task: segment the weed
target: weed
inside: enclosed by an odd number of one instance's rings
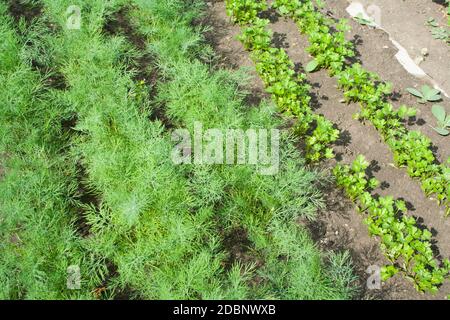
[[[446,136],[450,134],[450,131],[447,129],[450,128],[450,115],[446,114],[445,110],[442,106],[438,105],[433,105],[432,110],[433,115],[436,117],[437,121],[437,127],[433,127],[433,129],[441,135]]]
[[[450,31],[443,27],[440,27],[437,21],[433,18],[429,18],[426,22],[427,26],[431,27],[431,33],[433,38],[438,40],[442,40],[449,43],[450,45]]]
[[[407,88],[407,91],[413,95],[419,98],[420,98],[418,102],[423,104],[427,102],[433,102],[440,101],[441,99],[440,91],[436,89],[430,87],[426,85],[425,85],[423,86],[422,86],[420,91],[414,88]]]

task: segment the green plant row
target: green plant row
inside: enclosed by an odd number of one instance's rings
[[[266,2],[257,0],[258,1],[234,0],[226,0],[226,7],[227,13],[234,23],[243,24],[247,24],[255,20],[260,12],[266,10],[268,7]]]
[[[0,195],[0,257],[0,299],[88,299],[92,296],[88,288],[98,283],[98,276],[104,269],[103,261],[83,250],[82,240],[76,232],[75,223],[79,206],[74,196],[78,187],[77,183],[75,163],[61,151],[68,148],[70,142],[61,125],[68,116],[59,100],[55,98],[57,91],[49,86],[51,74],[41,74],[33,68],[29,58],[37,58],[36,47],[43,48],[39,42],[39,34],[48,31],[40,19],[29,25],[23,20],[15,24],[4,2],[0,2],[0,36],[2,40],[0,54]],[[67,286],[68,268],[72,265],[78,265],[82,274],[90,274],[89,278],[80,279],[82,283],[80,290],[69,290]]]
[[[413,280],[417,290],[436,292],[444,280],[444,276],[448,274],[449,268],[448,260],[443,268],[438,267],[431,250],[431,233],[427,230],[422,231],[416,225],[415,218],[399,217],[402,212],[407,212],[403,201],[395,201],[390,197],[376,199],[371,196],[369,191],[377,186],[378,182],[374,179],[368,180],[365,174],[368,164],[361,155],[355,162],[352,167],[337,166],[334,171],[339,185],[347,190],[347,194],[354,200],[361,203],[360,210],[369,212],[369,216],[366,220],[371,234],[380,236],[383,242],[382,247],[383,251],[391,262],[396,264],[383,268],[383,279],[386,280],[401,270],[407,277]],[[343,51],[339,52],[340,48],[333,45],[333,40],[330,35],[328,47],[335,51],[323,56],[323,61],[328,67],[343,68],[346,60],[340,55],[345,54],[351,55],[350,51]],[[390,105],[385,105],[383,111],[387,116],[391,115],[391,122],[399,129],[405,129],[397,119],[413,115],[413,110],[403,107],[395,112]],[[249,37],[241,37],[247,49],[256,50],[270,42],[270,38],[266,39],[263,32],[257,32],[258,37],[254,36],[255,40],[245,41]],[[253,13],[251,22],[255,24],[260,21]],[[386,90],[385,86],[376,88],[381,91]],[[245,32],[256,33],[248,28]],[[266,26],[268,22],[263,22],[263,26],[260,30]],[[345,23],[338,28],[345,29]],[[350,44],[345,50],[351,50]],[[382,121],[389,118],[385,117]]]
[[[78,1],[83,17],[81,30],[66,30],[66,11],[71,2],[43,0],[46,18],[61,29],[61,33],[49,35],[44,39],[51,47],[55,63],[67,82],[67,89],[58,95],[62,107],[74,113],[77,120],[70,140],[72,161],[81,163],[86,172],[85,182],[99,203],[86,206],[84,214],[90,228],[90,236],[82,241],[84,250],[113,264],[117,272],[104,271],[103,279],[110,279],[95,292],[104,292],[102,298],[112,298],[125,289],[130,298],[163,299],[242,299],[246,298],[325,299],[342,299],[351,297],[353,276],[347,255],[333,255],[329,258],[330,268],[325,266],[321,256],[306,232],[291,220],[301,215],[312,217],[321,200],[315,186],[317,175],[306,170],[293,146],[286,151],[285,173],[272,177],[257,176],[254,167],[221,165],[218,169],[199,166],[176,166],[170,156],[174,147],[170,134],[160,121],[150,121],[149,117],[155,115],[153,107],[158,100],[165,105],[166,115],[173,124],[190,128],[196,120],[214,128],[256,126],[266,128],[273,114],[273,109],[263,115],[255,111],[250,115],[241,104],[243,98],[236,80],[242,76],[223,71],[212,74],[210,68],[191,56],[208,54],[199,44],[201,36],[192,29],[193,18],[198,17],[199,1],[164,0],[146,1]],[[103,30],[107,17],[122,9],[124,5],[130,6],[130,21],[136,21],[142,34],[147,36],[152,50],[159,55],[158,64],[165,81],[156,97],[142,89],[142,81],[136,85],[130,68],[141,55],[120,36],[106,37]],[[236,231],[243,229],[252,244],[238,242],[237,246],[248,251],[243,259],[235,259],[233,250],[227,247],[227,238],[236,239]]]
[[[139,54],[121,37],[106,37],[103,30],[108,17],[122,8],[129,1],[78,1],[82,16],[82,26],[80,30],[67,29],[65,12],[72,2],[43,0],[47,19],[61,28],[62,33],[50,35],[45,39],[53,48],[55,64],[67,81],[67,89],[59,94],[65,106],[75,112],[77,120],[71,142],[70,156],[85,168],[85,183],[96,198],[96,204],[86,205],[84,216],[90,228],[90,236],[82,241],[85,250],[110,262],[116,271],[108,270],[103,273],[103,286],[90,289],[97,293],[97,297],[111,298],[125,290],[130,298],[162,299],[238,298],[231,289],[231,281],[236,291],[243,290],[246,271],[238,265],[231,266],[229,272],[221,266],[225,256],[216,231],[211,208],[196,209],[195,204],[201,201],[200,197],[190,193],[190,184],[183,171],[172,163],[170,155],[174,145],[161,122],[149,120],[151,112],[149,103],[153,97],[140,88],[142,82],[133,80],[132,59],[139,59]],[[91,277],[83,272],[82,277]]]
[[[366,174],[368,163],[360,154],[351,166],[345,165],[337,165],[333,172],[336,178],[337,184],[344,189],[349,197],[357,204],[359,211],[367,214],[365,221],[368,226],[370,234],[379,237],[381,241],[381,247],[386,257],[393,265],[382,267],[382,279],[386,280],[401,271],[407,278],[413,281],[417,291],[423,291],[436,292],[450,272],[450,261],[445,259],[441,268],[432,252],[431,232],[418,226],[416,219],[407,215],[407,210],[404,201],[395,200],[391,197],[382,197],[376,198],[371,195],[371,191],[378,185],[378,181],[374,178],[369,179]]]
[[[295,147],[291,137],[283,137],[280,146],[280,172],[273,176],[264,176],[257,173],[254,167],[245,165],[233,166],[224,165],[183,167],[190,179],[190,194],[197,196],[195,211],[209,210],[214,217],[217,234],[222,234],[221,243],[234,242],[243,233],[247,239],[241,245],[241,250],[248,251],[231,260],[250,272],[245,273],[249,283],[258,283],[235,291],[232,297],[291,299],[348,299],[354,292],[354,276],[351,270],[347,254],[329,253],[325,259],[318,252],[305,229],[295,222],[300,216],[312,219],[322,202],[314,181],[317,177],[313,172],[309,172]],[[239,89],[247,85],[248,75],[211,66],[202,62],[212,49],[204,43],[203,35],[192,28],[192,18],[202,13],[202,9],[196,10],[196,5],[204,5],[203,1],[188,2],[179,0],[171,1],[159,0],[152,3],[143,0],[133,2],[137,5],[130,13],[129,19],[134,22],[137,30],[147,38],[149,51],[165,80],[157,85],[157,100],[165,114],[176,127],[192,128],[195,122],[201,122],[204,128],[234,128],[244,130],[251,128],[276,128],[282,125],[281,119],[277,118],[275,108],[272,104],[263,101],[258,108],[249,108],[245,104],[246,93]],[[227,256],[235,254],[225,249]],[[324,260],[331,266],[325,267]]]
[[[227,14],[233,14],[233,20],[245,27],[240,38],[246,49],[251,52],[251,56],[256,65],[256,69],[265,84],[267,92],[271,94],[276,104],[282,112],[295,118],[295,123],[294,127],[297,134],[305,137],[306,158],[312,162],[318,161],[324,158],[333,158],[333,150],[328,146],[338,139],[339,131],[333,127],[332,123],[324,117],[313,112],[310,106],[311,98],[309,94],[310,87],[305,81],[305,74],[296,75],[293,63],[283,49],[272,48],[272,32],[265,29],[270,20],[260,18],[256,16],[257,11],[265,7],[262,1],[227,0]]]
[[[349,29],[345,20],[341,20],[336,27],[336,32],[331,31],[333,22],[316,9],[312,1],[286,0],[276,0],[273,5],[281,14],[293,18],[302,32],[308,35],[310,46],[307,50],[315,59],[315,68],[327,68],[338,80],[339,85],[344,91],[345,100],[359,102],[362,109],[357,117],[362,120],[369,120],[380,133],[393,152],[396,165],[407,167],[408,173],[411,177],[420,179],[422,188],[426,195],[436,194],[437,200],[446,207],[446,215],[450,214],[450,168],[443,164],[436,164],[437,161],[430,148],[432,144],[431,140],[418,131],[408,131],[404,125],[404,118],[416,115],[414,109],[403,106],[397,110],[386,100],[392,92],[392,85],[382,82],[378,75],[365,70],[358,64],[347,66],[348,59],[355,56],[353,45],[345,39],[345,31]]]

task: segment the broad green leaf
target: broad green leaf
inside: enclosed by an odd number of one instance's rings
[[[447,117],[445,121],[444,120],[444,124],[446,127],[450,127],[450,115],[447,115]]]
[[[442,123],[444,123],[446,118],[446,114],[445,110],[442,106],[438,105],[433,105],[432,108],[432,112],[433,114],[437,119],[439,121]]]
[[[396,266],[390,265],[388,266],[383,266],[381,269],[381,277],[384,282],[393,276],[400,271],[395,267]]]
[[[408,108],[404,105],[402,105],[398,110],[398,115],[402,118],[404,118],[407,113]]]
[[[440,91],[436,89],[432,88],[434,89],[429,89],[426,93],[428,94],[426,95],[432,96],[436,95],[440,95]]]
[[[373,26],[375,25],[374,21],[367,19],[363,17],[362,13],[358,13],[358,15],[354,17],[355,20],[362,25],[366,25]]]
[[[407,212],[407,210],[406,203],[403,201],[397,201],[396,204],[397,209],[402,212]]]
[[[318,62],[315,60],[313,60],[307,64],[305,68],[305,72],[306,71],[310,73],[314,71],[315,71],[318,66]]]
[[[421,92],[414,88],[407,88],[406,90],[413,95],[417,97],[422,98],[423,96]]]
[[[428,101],[438,101],[441,99],[440,92],[439,90],[432,88],[426,85],[425,85],[423,86],[422,87],[423,99],[427,100]]]
[[[444,128],[434,128],[433,126],[433,129],[441,135],[444,136],[446,136],[450,134],[450,131]]]
[[[412,117],[416,116],[417,112],[418,111],[414,108],[408,108],[407,115],[408,117]]]
[[[427,93],[431,91],[432,89],[431,87],[427,85],[423,85],[421,88],[422,93]]]
[[[441,98],[440,94],[437,95],[429,96],[425,99],[428,101],[432,102],[436,102],[441,100]]]

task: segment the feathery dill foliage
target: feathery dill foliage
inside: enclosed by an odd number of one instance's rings
[[[57,25],[58,33],[45,34],[37,26],[33,51],[22,54],[24,47],[13,30],[4,5],[0,5],[0,34],[3,40],[0,60],[1,118],[1,159],[7,173],[0,180],[1,203],[0,228],[2,262],[0,269],[0,298],[90,298],[92,290],[108,277],[106,297],[113,297],[120,290],[132,288],[132,297],[152,299],[241,299],[245,298],[340,299],[351,297],[353,277],[348,256],[331,254],[326,264],[304,229],[294,222],[299,217],[313,218],[316,209],[322,205],[321,196],[316,189],[319,174],[307,170],[290,137],[283,136],[280,174],[273,176],[261,176],[250,166],[174,166],[170,157],[173,146],[169,133],[159,121],[150,121],[151,105],[161,104],[173,124],[190,128],[194,121],[201,121],[206,128],[275,128],[283,122],[275,116],[274,106],[264,102],[257,109],[244,106],[244,74],[221,70],[212,70],[198,59],[211,57],[213,51],[203,44],[202,30],[192,27],[191,21],[201,13],[201,1],[161,0],[148,1],[112,0],[42,0],[45,20]],[[151,51],[157,55],[159,69],[165,81],[159,85],[157,98],[144,93],[144,99],[135,95],[138,89],[128,63],[140,54],[121,37],[108,37],[102,32],[107,17],[130,3],[132,7],[131,17],[142,34],[147,36]],[[30,69],[30,60],[44,50],[52,58],[39,60],[42,64],[56,68],[66,80],[66,90],[47,89],[38,73]],[[83,168],[85,183],[97,197],[98,205],[81,205],[76,197],[80,164]],[[81,206],[90,227],[90,236],[81,240],[74,232],[72,211]],[[83,17],[81,30],[66,30],[66,9],[73,4],[81,6]],[[81,265],[82,291],[70,291],[66,289],[67,265]],[[61,129],[61,119],[78,119],[70,135]],[[108,275],[105,261],[110,261],[117,269],[116,276]],[[243,230],[243,243],[234,243],[238,230]],[[239,260],[233,250],[236,245],[246,258]]]
[[[24,40],[16,33],[6,5],[0,2],[0,36],[2,40],[0,55],[0,149],[0,165],[5,172],[0,179],[0,261],[0,299],[38,299],[83,298],[90,297],[88,289],[95,280],[96,269],[102,267],[82,251],[80,240],[76,235],[73,226],[73,206],[71,196],[76,188],[74,164],[59,151],[67,145],[60,124],[65,112],[54,98],[54,92],[44,85],[44,78],[31,68],[24,58],[24,50],[29,50],[34,36],[32,29],[28,30],[28,37]],[[82,266],[82,273],[94,275],[83,281],[83,291],[67,291],[67,267],[75,264]],[[21,28],[25,27],[24,23],[20,23]]]
[[[90,206],[85,214],[93,234],[83,243],[89,251],[104,256],[116,266],[119,275],[108,282],[109,295],[113,296],[116,290],[132,288],[137,296],[151,299],[212,298],[230,297],[232,292],[241,290],[243,275],[234,268],[231,272],[224,272],[222,265],[223,256],[219,247],[220,241],[214,230],[213,211],[208,207],[197,209],[192,205],[198,201],[190,194],[188,181],[184,176],[184,172],[172,164],[170,156],[173,146],[168,135],[159,122],[150,122],[146,111],[135,99],[132,75],[123,61],[125,56],[135,55],[121,37],[106,38],[102,33],[105,17],[121,7],[121,1],[99,1],[77,1],[87,16],[83,18],[83,28],[77,31],[65,30],[60,35],[48,39],[55,49],[55,59],[66,79],[69,88],[60,95],[76,113],[78,121],[75,130],[80,133],[72,139],[71,155],[83,165],[87,174],[86,182],[99,199],[99,207]],[[49,19],[60,23],[63,29],[65,20],[57,20],[66,11],[69,1],[43,1]]]
[[[331,268],[325,267],[319,252],[314,246],[306,231],[294,221],[300,216],[313,218],[316,210],[322,203],[316,185],[318,174],[305,169],[303,160],[293,146],[292,137],[284,136],[281,154],[281,172],[274,176],[261,176],[251,166],[218,166],[186,169],[191,171],[191,193],[202,197],[198,208],[214,208],[214,214],[220,222],[218,232],[233,236],[236,229],[244,228],[251,243],[248,248],[252,257],[247,277],[251,279],[257,275],[260,284],[248,288],[246,297],[261,298],[308,299],[335,299],[349,298],[354,293],[352,283],[355,279],[352,275],[348,255],[331,255]],[[150,49],[158,58],[158,66],[166,81],[159,85],[157,101],[163,105],[167,114],[173,122],[180,126],[192,128],[194,121],[201,121],[205,128],[275,128],[283,123],[276,116],[274,107],[264,102],[257,108],[250,109],[243,104],[246,74],[231,72],[227,70],[214,70],[197,59],[210,54],[211,49],[204,44],[201,32],[192,28],[192,21],[201,14],[201,1],[184,2],[179,0],[163,1],[136,1],[137,7],[131,14],[139,30],[148,37]]]

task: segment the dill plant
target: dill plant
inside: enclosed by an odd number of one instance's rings
[[[192,20],[201,16],[202,2],[177,0],[135,1],[76,1],[84,13],[81,30],[67,30],[65,11],[72,1],[41,0],[45,9],[43,19],[56,25],[58,32],[51,34],[40,33],[34,51],[18,57],[22,46],[15,38],[8,17],[0,21],[0,32],[7,41],[0,60],[3,98],[6,106],[2,111],[2,148],[12,156],[5,161],[6,173],[0,184],[2,209],[7,219],[0,229],[2,239],[12,239],[19,225],[20,247],[10,241],[1,247],[3,261],[0,271],[1,298],[94,298],[92,291],[103,283],[106,287],[105,298],[113,298],[124,290],[131,289],[130,298],[159,299],[235,299],[258,298],[303,299],[347,299],[354,294],[351,262],[348,256],[332,254],[325,258],[316,247],[305,229],[296,222],[299,217],[314,218],[317,208],[324,204],[317,186],[319,173],[307,169],[290,136],[283,136],[280,174],[272,177],[258,175],[254,166],[224,166],[191,167],[175,166],[169,158],[173,146],[168,129],[159,121],[149,121],[153,106],[162,107],[175,126],[191,127],[194,121],[201,121],[206,127],[229,128],[275,128],[283,124],[271,104],[264,102],[257,108],[250,109],[244,103],[244,74],[213,68],[198,58],[212,57],[212,50],[204,44],[201,28],[192,28]],[[164,81],[158,84],[158,95],[135,98],[136,85],[131,62],[141,55],[121,36],[106,36],[103,31],[107,17],[130,3],[132,9],[128,18],[148,41],[150,52],[156,55],[158,68]],[[63,90],[43,90],[42,79],[24,63],[44,49],[52,58],[42,60],[62,74],[68,86]],[[82,270],[82,291],[68,291],[65,287],[68,264],[79,264]],[[235,259],[226,239],[234,236],[236,230],[244,230],[248,243],[239,245],[251,261]],[[84,169],[83,182],[96,197],[98,204],[81,204],[76,194],[79,165]],[[75,234],[73,210],[81,207],[90,228],[90,237],[82,238]],[[78,119],[70,134],[61,131],[60,121],[72,117]],[[1,5],[1,17],[6,16],[6,7]],[[107,267],[111,263],[117,272]]]
[[[259,298],[303,299],[340,299],[352,297],[354,277],[347,277],[351,270],[351,263],[347,256],[343,257],[341,266],[334,269],[326,267],[320,253],[315,247],[306,230],[295,222],[299,216],[313,218],[318,207],[322,206],[321,196],[317,189],[317,173],[306,170],[304,162],[295,148],[292,136],[284,136],[281,153],[281,172],[275,176],[263,176],[256,174],[255,169],[248,166],[219,166],[191,169],[191,187],[194,194],[201,190],[202,199],[215,208],[214,214],[221,220],[218,232],[233,235],[234,230],[243,227],[251,243],[248,249],[254,257],[254,262],[249,264],[254,276],[259,275],[263,279],[260,285],[248,289],[248,297]],[[241,89],[246,87],[246,76],[223,69],[214,69],[198,60],[204,51],[208,52],[208,47],[202,42],[202,36],[191,27],[192,18],[196,14],[191,14],[183,1],[170,1],[173,10],[167,10],[163,1],[146,2],[136,1],[137,9],[132,11],[132,19],[144,34],[148,32],[149,48],[158,58],[158,66],[164,74],[165,81],[159,85],[157,101],[164,107],[167,115],[179,125],[191,128],[194,121],[201,121],[205,128],[275,128],[283,124],[283,120],[277,117],[274,106],[265,102],[253,110],[249,110],[244,103],[245,94]],[[262,260],[264,265],[256,268],[257,260]],[[195,4],[191,9],[198,13],[198,8]],[[175,13],[187,12],[186,17]],[[332,282],[339,277],[340,281]],[[150,26],[147,21],[152,21]]]
[[[54,98],[54,91],[45,84],[46,77],[33,70],[29,62],[24,57],[24,50],[32,50],[29,44],[37,41],[32,29],[28,30],[27,38],[23,38],[15,31],[12,20],[8,15],[7,6],[0,2],[0,35],[2,39],[0,54],[0,103],[2,107],[0,111],[0,164],[6,173],[0,179],[0,205],[2,209],[0,216],[0,253],[1,257],[0,270],[0,299],[38,299],[89,298],[90,294],[88,288],[95,280],[95,274],[103,267],[82,250],[80,238],[75,234],[72,195],[75,185],[75,173],[73,162],[59,151],[67,146],[67,141],[58,125],[64,117],[64,113]],[[83,273],[93,275],[82,280],[85,290],[71,291],[66,288],[67,268],[71,265],[80,265]]]
[[[58,67],[66,78],[69,89],[61,93],[61,99],[72,108],[77,115],[78,121],[74,129],[79,133],[72,138],[71,156],[84,167],[87,174],[85,182],[99,200],[99,205],[89,207],[85,214],[93,234],[83,242],[85,249],[92,254],[101,256],[114,264],[118,274],[107,283],[107,296],[113,296],[119,291],[130,287],[134,290],[131,296],[152,299],[184,299],[224,297],[227,291],[223,287],[231,276],[235,287],[239,281],[235,272],[229,276],[222,268],[219,241],[212,231],[211,210],[207,207],[194,216],[192,207],[193,197],[189,194],[184,173],[172,164],[169,155],[173,146],[161,123],[148,121],[148,112],[142,110],[131,94],[135,85],[127,66],[122,58],[134,54],[121,37],[105,38],[101,31],[107,15],[120,8],[122,2],[85,1],[80,3],[83,12],[87,12],[89,18],[84,21],[84,27],[77,31],[66,31],[47,41],[53,44]],[[43,1],[49,20],[64,23],[59,18],[69,2]],[[103,277],[108,278],[108,271]]]

